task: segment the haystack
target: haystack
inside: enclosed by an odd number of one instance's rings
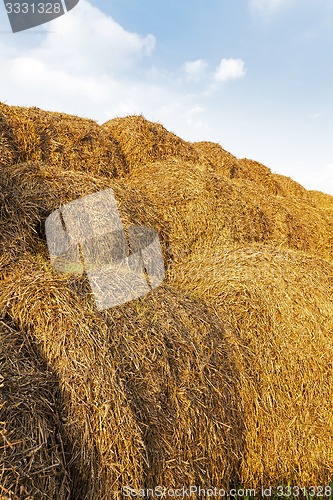
[[[237,158],[233,155],[227,151],[223,149],[220,145],[212,142],[206,141],[192,143],[193,147],[197,150],[200,155],[208,160],[210,164],[214,167],[214,170],[218,172],[231,179],[236,178],[243,177],[246,175]]]
[[[2,207],[3,217],[13,221],[4,238],[17,252],[8,260],[2,260],[0,303],[1,315],[34,342],[37,351],[56,376],[60,393],[58,405],[64,400],[62,438],[68,464],[71,492],[77,498],[120,498],[122,486],[140,487],[159,484],[170,485],[201,476],[203,482],[216,481],[221,470],[225,472],[226,485],[235,472],[240,453],[231,458],[227,457],[226,448],[241,449],[241,432],[236,439],[230,435],[230,428],[242,425],[233,409],[237,398],[231,389],[233,382],[229,375],[234,371],[229,365],[227,348],[220,337],[223,326],[215,315],[197,301],[192,301],[170,288],[161,288],[157,295],[125,306],[121,309],[102,314],[96,313],[86,281],[69,276],[53,276],[40,223],[56,206],[107,186],[105,178],[98,179],[80,172],[57,171],[45,164],[27,163],[2,169],[2,190],[6,203]],[[146,224],[155,217],[145,196],[119,181],[108,181],[117,196],[124,224]],[[23,474],[18,479],[17,491],[23,487],[33,493]],[[15,228],[24,236],[18,245]],[[212,395],[208,385],[214,383],[217,391]],[[220,442],[230,443],[217,451]],[[51,496],[50,489],[45,487],[45,494]],[[175,421],[180,429],[175,435]],[[223,364],[227,368],[218,372]]]
[[[257,189],[263,188],[273,195],[290,196],[294,198],[299,198],[307,202],[310,202],[310,197],[306,189],[289,177],[278,174],[273,174],[269,168],[256,161],[246,159],[239,159],[225,150],[218,144],[210,142],[196,142],[193,145],[200,154],[201,158],[205,158],[213,166],[214,171],[230,179],[249,180],[256,184]]]
[[[109,133],[113,137],[117,140],[125,156],[128,165],[131,171],[137,167],[137,166],[173,158],[181,159],[181,160],[198,163],[201,158],[203,163],[208,163],[194,147],[188,142],[181,139],[171,132],[167,131],[161,124],[147,121],[143,116],[134,115],[122,118],[115,118],[102,125],[102,129]]]
[[[225,487],[236,473],[242,449],[242,420],[236,408],[238,397],[233,389],[235,368],[230,364],[228,348],[223,339],[223,327],[216,315],[196,301],[188,299],[171,288],[163,287],[157,293],[143,300],[98,315],[94,310],[86,283],[68,278],[53,277],[44,262],[36,262],[36,256],[27,256],[4,280],[0,297],[1,308],[7,316],[33,339],[38,349],[56,375],[65,405],[62,415],[64,444],[69,461],[68,469],[75,498],[121,498],[122,488],[127,485],[137,489],[161,484],[169,487],[189,481],[207,485],[220,481],[222,475]],[[228,456],[228,449],[234,450],[234,455]],[[18,484],[25,485],[24,475]],[[231,429],[238,429],[237,433],[231,433]]]
[[[333,257],[332,233],[331,228],[333,220],[329,212],[321,210],[314,205],[292,195],[272,195],[270,188],[265,189],[266,183],[261,185],[248,179],[230,179],[217,172],[205,173],[198,164],[185,162],[174,159],[140,166],[127,176],[126,184],[144,193],[150,204],[160,215],[160,223],[162,234],[167,234],[168,250],[174,259],[185,257],[197,247],[222,247],[227,248],[231,245],[244,245],[255,242],[272,243],[279,248],[291,248],[329,259]]]
[[[114,177],[118,176],[127,171],[127,167],[125,159],[116,140],[100,128],[97,123],[92,120],[69,115],[64,113],[48,112],[35,108],[29,108],[11,107],[0,103],[0,163],[7,165],[17,162],[42,161],[59,168],[78,170]]]
[[[333,264],[322,259],[308,256],[289,250],[278,250],[267,245],[253,245],[245,247],[221,251],[215,248],[213,253],[202,247],[189,259],[172,268],[172,282],[177,283],[180,289],[214,306],[218,315],[231,328],[225,336],[228,345],[232,346],[233,360],[238,371],[238,390],[240,397],[240,407],[244,413],[244,447],[240,472],[241,484],[253,487],[266,484],[274,487],[278,484],[329,484],[333,477],[333,287]]]
[[[0,317],[3,341],[1,351],[2,396],[0,414],[2,433],[0,494],[20,499],[41,498],[88,500],[122,498],[125,485],[136,490],[144,488],[190,486],[230,488],[233,484],[254,487],[282,484],[327,484],[333,477],[333,338],[332,239],[333,205],[329,197],[308,192],[287,179],[276,176],[259,164],[238,160],[212,144],[205,153],[141,117],[118,118],[101,127],[74,117],[51,116],[39,110],[2,107],[0,186]],[[158,230],[167,269],[165,283],[148,295],[104,312],[97,312],[86,276],[58,274],[51,268],[44,231],[45,218],[62,204],[109,187],[114,191],[124,226],[141,225]],[[96,165],[73,124],[92,129]],[[114,143],[123,161],[118,168],[105,164]],[[41,117],[51,126],[50,142],[41,147]],[[220,168],[211,151],[231,162]],[[55,151],[52,139],[67,136],[62,139],[63,150]],[[230,175],[233,161],[239,174]]]

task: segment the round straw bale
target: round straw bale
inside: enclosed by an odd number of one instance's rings
[[[195,164],[181,162],[175,159],[139,166],[126,179],[126,183],[145,194],[154,210],[161,217],[161,225],[166,228],[170,245],[169,252],[175,258],[190,254],[195,247],[203,245],[222,246],[246,244],[250,242],[271,242],[283,247],[309,252],[327,258],[333,258],[332,233],[331,229],[332,219],[327,212],[292,197],[273,196],[251,180],[228,179],[223,175],[216,173],[205,173]]]
[[[308,191],[298,183],[294,181],[290,178],[279,174],[273,174],[270,169],[258,162],[247,159],[239,159],[225,150],[218,144],[211,142],[197,142],[192,144],[214,167],[215,171],[222,174],[231,179],[248,179],[258,184],[272,194],[283,196],[290,196],[301,199],[308,202],[310,201]]]
[[[265,190],[274,195],[281,194],[282,191],[279,184],[276,180],[270,169],[259,162],[251,160],[246,158],[238,160],[241,167],[243,167],[244,177],[263,187]]]
[[[313,191],[308,191],[308,195],[313,205],[316,206],[321,209],[326,210],[324,211],[333,215],[332,210],[333,212],[333,196],[328,194],[323,193],[318,191],[312,190]]]
[[[332,263],[289,250],[279,250],[258,244],[240,248],[213,252],[202,247],[185,262],[172,267],[172,282],[193,296],[214,305],[218,314],[231,328],[227,341],[233,346],[234,362],[239,372],[240,407],[245,410],[245,447],[241,467],[241,484],[251,486],[285,484],[299,485],[330,484],[333,472],[333,296],[333,268]]]
[[[0,110],[1,122],[6,124],[6,126],[2,131],[6,141],[16,153],[15,160],[18,161],[25,161],[27,158],[33,161],[40,159],[40,143],[32,117],[33,111],[29,112],[29,108],[10,106],[0,103]]]
[[[106,491],[113,492],[118,476],[127,484],[138,485],[142,467],[142,445],[139,429],[125,398],[114,367],[109,363],[108,344],[103,327],[100,331],[93,324],[91,316],[77,301],[76,293],[67,286],[64,277],[54,277],[44,271],[42,265],[27,255],[14,270],[15,275],[9,276],[4,280],[2,290],[7,297],[12,296],[13,310],[7,313],[13,318],[14,308],[17,312],[14,320],[25,333],[33,338],[41,354],[58,378],[62,398],[66,403],[63,416],[62,440],[69,459],[69,469],[73,478],[72,495],[77,498],[108,498]],[[6,287],[11,284],[17,286],[16,300],[14,291]],[[5,304],[1,301],[1,309]],[[87,322],[84,318],[87,313]]]
[[[244,170],[236,157],[222,148],[219,144],[207,141],[197,142],[193,143],[194,148],[213,165],[215,170],[220,173],[231,179],[234,178],[244,177]]]
[[[277,183],[280,189],[279,194],[283,196],[289,196],[294,199],[298,199],[310,204],[311,198],[309,192],[305,188],[295,181],[289,177],[282,175],[274,173],[273,176],[274,179]]]
[[[123,175],[127,170],[126,162],[117,142],[110,134],[106,134],[98,124],[92,120],[55,112],[47,112],[36,108],[10,107],[0,103],[0,117],[6,124],[6,128],[2,132],[4,139],[17,153],[16,162],[42,161],[53,166],[66,169],[81,170],[95,174],[99,174],[113,177]]]
[[[18,164],[0,169],[0,254],[3,250],[3,255],[16,257],[27,251],[48,257],[47,248],[45,244],[45,234],[44,223],[47,216],[61,206],[83,196],[97,192],[111,187],[114,191],[125,228],[129,225],[147,225],[159,231],[163,248],[167,237],[167,228],[161,224],[161,220],[158,213],[153,210],[151,202],[144,194],[132,188],[121,180],[110,179],[109,177],[94,176],[84,172],[60,169],[41,162]]]
[[[128,165],[131,171],[139,165],[140,165],[170,158],[177,158],[185,161],[200,162],[201,156],[191,144],[181,139],[172,133],[166,130],[161,124],[148,121],[142,115],[138,116],[135,115],[122,118],[116,118],[109,121],[102,125],[102,128],[109,133],[117,140],[125,156]]]
[[[6,253],[16,254],[30,248],[36,249],[39,243],[39,233],[44,230],[42,226],[46,217],[61,204],[103,188],[104,182],[84,173],[63,170],[41,163],[24,163],[0,168],[0,245]]]

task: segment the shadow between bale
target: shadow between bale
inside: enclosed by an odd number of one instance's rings
[[[35,351],[32,343],[23,332],[10,326],[7,317],[0,321],[0,376],[1,382],[0,405],[1,438],[0,453],[0,494],[13,500],[20,500],[24,498],[69,500],[71,496],[71,480],[68,467],[66,452],[67,444],[62,432],[61,423],[63,406],[60,399],[56,378]]]

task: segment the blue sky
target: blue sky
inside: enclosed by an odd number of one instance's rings
[[[1,67],[0,100],[11,104],[35,106],[90,117],[101,123],[115,116],[141,113],[149,119],[158,121],[183,138],[191,141],[208,140],[218,142],[237,157],[248,157],[262,162],[275,172],[290,176],[309,189],[317,189],[333,194],[333,0],[146,0],[81,0],[77,7],[64,16],[40,27],[12,35],[4,8],[0,8],[0,61]]]

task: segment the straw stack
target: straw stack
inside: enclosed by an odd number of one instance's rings
[[[46,112],[36,108],[29,108],[11,107],[0,103],[0,164],[10,164],[12,159],[16,162],[41,161],[58,168],[78,170],[114,177],[126,172],[127,164],[116,140],[103,132],[96,122],[92,120],[55,112]]]
[[[141,116],[115,119],[100,127],[92,121],[38,110],[0,105],[0,391],[1,453],[0,468],[0,497],[18,499],[106,500],[123,497],[123,488],[177,488],[193,485],[228,489],[233,486],[255,487],[294,484],[305,486],[326,484],[333,479],[333,247],[332,243],[333,197],[308,191],[290,179],[273,173],[258,162],[239,160],[213,143],[190,144]],[[45,217],[65,203],[107,188],[114,191],[124,226],[143,225],[158,230],[167,269],[165,283],[145,297],[106,311],[97,312],[86,275],[57,274],[51,267],[44,230]]]
[[[328,484],[332,478],[333,466],[333,420],[332,416],[333,358],[333,288],[332,284],[333,266],[331,262],[301,254],[291,250],[278,250],[267,245],[257,245],[220,251],[215,249],[213,254],[203,247],[187,261],[173,267],[171,279],[184,291],[214,306],[219,317],[230,326],[230,333],[226,337],[228,345],[232,347],[233,359],[238,371],[238,387],[246,431],[240,475],[241,484],[254,487],[265,484],[272,486],[283,484]]]
[[[174,158],[192,162],[198,162],[202,155],[196,150],[194,146],[178,137],[174,134],[168,131],[160,124],[147,121],[142,115],[138,116],[134,115],[123,118],[115,118],[103,124],[102,129],[104,130],[117,140],[123,152],[130,169],[131,170],[139,165],[144,165],[159,160],[164,160]]]

